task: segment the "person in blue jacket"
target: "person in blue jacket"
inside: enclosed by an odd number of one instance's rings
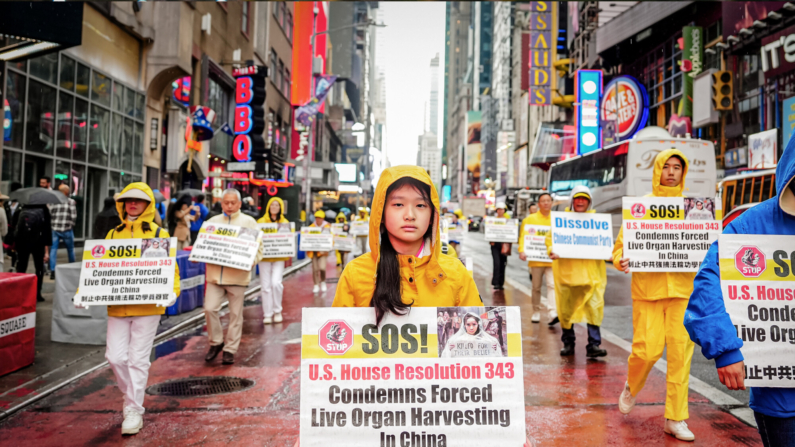
[[[721,291],[718,246],[717,241],[712,244],[694,281],[694,287],[684,319],[685,326],[692,340],[701,347],[704,357],[715,360],[720,381],[730,390],[744,390],[745,369],[741,350],[743,343],[739,337],[725,308]],[[738,234],[765,235],[795,235],[795,182],[791,182],[795,174],[795,139],[791,139],[778,164],[776,172],[776,196],[751,208],[724,228],[723,234]],[[754,410],[759,432],[765,447],[795,447],[795,388],[750,387],[750,407]]]
[[[165,202],[160,202],[155,205],[155,209],[160,216],[161,220],[161,222],[165,222],[166,220],[166,215],[167,207]],[[159,193],[159,189],[155,189],[154,188],[153,193]]]
[[[205,221],[209,212],[208,208],[204,205],[205,197],[203,193],[193,198],[194,202],[194,205],[191,210],[191,216],[199,214],[191,223],[190,227],[191,239],[191,243],[195,243],[197,237],[202,225]]]

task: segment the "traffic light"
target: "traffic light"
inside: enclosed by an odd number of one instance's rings
[[[725,111],[733,109],[733,79],[732,72],[728,71],[718,71],[712,74],[712,105],[715,110]]]

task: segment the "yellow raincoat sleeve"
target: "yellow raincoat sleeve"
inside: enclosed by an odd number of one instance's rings
[[[524,242],[525,230],[525,226],[528,222],[528,218],[525,218],[520,224],[519,239],[518,246],[518,250],[519,254],[524,253]]]
[[[615,241],[614,248],[612,254],[613,262],[613,266],[618,270],[623,272],[620,263],[621,259],[623,259],[623,224]]]
[[[461,278],[463,283],[459,292],[456,298],[456,306],[462,307],[473,306],[483,306],[483,302],[480,296],[473,278],[471,276],[467,270],[464,278]]]

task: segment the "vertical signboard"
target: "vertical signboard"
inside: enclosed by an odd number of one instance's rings
[[[777,128],[750,135],[748,138],[748,167],[754,169],[771,169],[776,167],[777,161]]]
[[[266,149],[263,134],[265,127],[265,117],[263,105],[265,101],[265,86],[266,68],[261,66],[249,66],[233,70],[233,74],[236,79],[235,98],[235,105],[233,131],[235,135],[232,151],[234,158],[239,162],[248,162],[253,160],[259,163],[263,163]],[[257,171],[264,171],[264,166],[258,166]]]
[[[601,142],[601,134],[599,116],[599,106],[602,95],[603,83],[601,70],[578,70],[575,76],[576,103],[575,108],[576,144],[577,154],[585,154],[599,149]]]
[[[694,80],[703,70],[703,28],[696,26],[685,26],[683,29],[683,49],[682,53],[684,77],[683,78],[683,94],[680,106],[679,117],[693,117],[693,91]],[[685,70],[689,67],[689,71]]]
[[[552,92],[555,87],[555,80],[553,64],[556,58],[558,6],[558,2],[548,1],[530,1],[529,40],[528,66],[529,72],[529,105],[552,105]]]

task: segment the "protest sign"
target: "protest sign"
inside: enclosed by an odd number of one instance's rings
[[[415,307],[405,316],[386,315],[380,326],[376,325],[372,308],[305,308],[302,315],[300,442],[302,447],[325,447],[331,444],[349,447],[414,445],[419,446],[472,446],[485,447],[522,446],[525,441],[525,406],[524,402],[520,313],[518,307],[457,307],[443,308]]]
[[[549,257],[547,252],[546,241],[547,234],[550,232],[550,226],[526,224],[524,227],[524,252],[528,261],[552,263],[552,261]]]
[[[365,236],[369,235],[369,221],[354,221],[350,223],[350,234],[356,236]]]
[[[716,240],[722,229],[722,223],[715,219],[715,201],[709,198],[657,197],[623,197],[623,243],[624,257],[629,259],[630,272],[697,272],[711,244]]]
[[[301,228],[300,251],[325,252],[331,251],[333,249],[334,239],[330,226],[325,226],[323,227],[305,227]]]
[[[498,242],[513,243],[518,242],[518,237],[519,231],[518,224],[518,220],[514,219],[510,219],[493,217],[485,217],[485,228],[484,237],[486,242]]]
[[[332,229],[331,230],[332,234],[342,234],[346,233],[345,229],[346,223],[334,223],[332,224],[331,225]]]
[[[334,245],[334,249],[341,251],[348,252],[353,251],[356,247],[356,242],[355,237],[349,235],[344,233],[343,233],[333,235]]]
[[[258,228],[263,232],[262,239],[262,247],[263,259],[281,258],[291,258],[296,256],[296,240],[294,230],[294,222],[288,223],[264,223],[258,224]]]
[[[563,212],[551,212],[552,252],[562,258],[581,259],[595,259],[604,260],[611,259],[613,246],[612,219],[610,214]]]
[[[75,304],[84,306],[93,305],[148,304],[166,304],[174,292],[177,239],[173,238],[130,239],[91,240],[85,243],[77,294],[73,297]]]
[[[746,374],[745,385],[753,387],[795,387],[795,286],[795,272],[792,257],[795,252],[795,236],[723,234],[719,236],[719,259],[722,293],[726,310],[737,332],[737,336],[743,340],[742,351]]]
[[[189,260],[244,270],[250,270],[255,262],[261,243],[263,232],[258,230],[211,222],[204,222],[201,228],[192,249]]]
[[[441,220],[440,218],[440,238],[441,242],[445,243],[449,243],[449,236],[448,232],[449,228],[449,223],[447,219],[446,218],[442,218]]]
[[[456,242],[460,243],[463,239],[465,235],[465,231],[463,226],[459,223],[453,223],[451,220],[448,225],[448,237],[450,241]]]

